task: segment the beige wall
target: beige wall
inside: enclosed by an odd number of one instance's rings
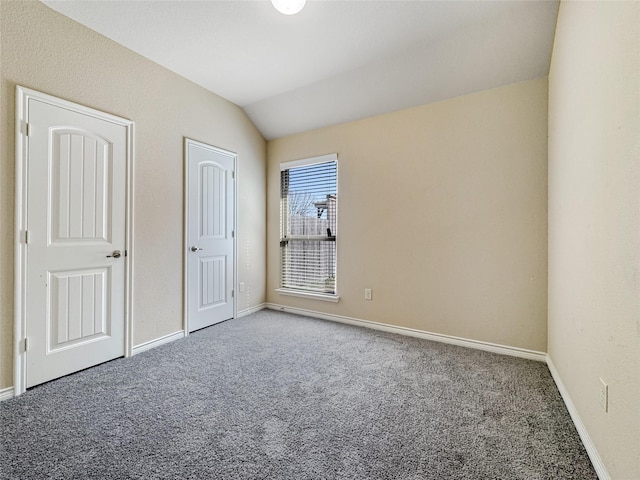
[[[1,5],[1,64],[0,235],[1,282],[0,287],[0,389],[12,385],[14,157],[14,115],[15,85],[19,84],[133,120],[136,124],[134,260],[134,345],[178,331],[182,328],[183,294],[182,283],[183,241],[183,136],[194,138],[238,153],[238,250],[238,280],[246,283],[247,291],[238,298],[238,310],[261,304],[265,298],[265,167],[266,142],[240,108],[36,2],[3,1]]]
[[[543,78],[394,113],[278,139],[268,143],[268,167],[267,298],[269,302],[328,313],[528,349],[546,352],[547,246],[547,78]],[[338,292],[342,300],[336,304],[284,296],[273,291],[279,286],[279,162],[336,152],[339,156]],[[364,301],[364,288],[373,288],[373,301]]]
[[[563,2],[560,7],[549,83],[549,354],[611,477],[617,479],[640,479],[640,107],[640,2]],[[606,414],[599,405],[599,377],[609,383],[610,411]]]

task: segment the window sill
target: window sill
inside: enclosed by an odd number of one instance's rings
[[[281,295],[292,296],[310,299],[323,301],[335,303],[339,302],[340,298],[339,296],[332,294],[313,293],[294,290],[279,288],[275,291]]]

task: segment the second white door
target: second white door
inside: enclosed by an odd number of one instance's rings
[[[235,182],[234,176],[235,154],[186,138],[185,143],[186,179],[186,300],[187,330],[191,332],[234,317],[234,238]]]

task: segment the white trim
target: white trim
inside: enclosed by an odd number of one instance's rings
[[[238,224],[237,220],[238,194],[238,154],[206,143],[195,140],[185,136],[183,142],[183,162],[184,166],[183,175],[183,244],[184,251],[183,258],[183,328],[185,337],[189,335],[188,314],[188,259],[189,255],[188,236],[188,222],[189,218],[188,197],[188,149],[189,145],[195,145],[233,158],[233,184],[234,188],[233,203],[233,263],[234,261],[233,273],[234,277],[232,283],[234,289],[232,318],[237,318],[238,268],[237,254],[238,250]]]
[[[134,284],[133,280],[134,276],[134,209],[134,175],[135,145],[135,123],[131,122],[127,132],[128,158],[126,176],[126,192],[125,207],[126,211],[125,240],[126,249],[125,262],[125,357],[129,357],[133,355],[133,303]]]
[[[309,292],[299,291],[283,288],[279,288],[275,290],[278,294],[287,296],[291,296],[323,301],[336,303],[339,302],[340,298],[339,296],[330,294],[316,293]]]
[[[486,342],[419,330],[360,319],[319,312],[298,308],[290,307],[272,303],[266,303],[268,309],[276,310],[353,325],[361,326],[372,329],[444,343],[470,348],[542,362],[546,362],[546,353],[537,351]]]
[[[586,428],[572,400],[570,395],[563,382],[550,356],[547,354],[547,365],[570,415],[594,468],[600,480],[610,480],[611,478]]]
[[[238,265],[238,240],[239,236],[238,227],[238,217],[237,213],[238,203],[238,184],[239,172],[238,174],[239,167],[238,154],[234,153],[233,176],[233,185],[234,189],[233,200],[234,204],[233,211],[233,228],[234,232],[233,241],[233,260],[234,264],[233,269],[233,287],[234,291],[233,298],[233,318],[236,318],[238,313],[239,274]]]
[[[296,160],[280,163],[280,171],[288,170],[289,169],[299,167],[306,166],[334,161],[337,161],[338,157],[337,153],[323,155]]]
[[[188,149],[187,138],[184,136],[183,143],[183,227],[183,311],[182,327],[185,337],[189,335],[188,320],[188,290],[187,292],[188,278],[187,266],[188,264],[188,251],[189,247],[188,242],[188,173]]]
[[[262,310],[266,308],[266,304],[265,303],[261,303],[261,304],[242,310],[238,312],[235,318],[241,318],[252,314]]]
[[[6,388],[0,389],[0,402],[3,401],[8,400],[14,397],[14,387],[8,387]]]
[[[26,391],[26,363],[24,347],[24,339],[26,335],[26,319],[24,315],[26,299],[26,259],[27,253],[23,243],[27,214],[27,204],[25,196],[27,192],[27,177],[26,172],[28,157],[28,138],[27,134],[28,114],[28,101],[32,99],[51,105],[122,126],[126,129],[126,148],[125,223],[125,272],[124,356],[129,356],[131,352],[133,314],[132,309],[133,283],[133,167],[135,159],[134,138],[134,122],[127,119],[17,85],[16,90],[16,136],[15,169],[14,268],[14,395],[17,396]]]
[[[137,345],[132,348],[132,355],[136,355],[146,351],[177,340],[181,339],[185,337],[185,332],[181,330],[174,333],[166,335],[156,339]]]
[[[26,291],[26,254],[23,242],[23,237],[26,225],[26,202],[22,200],[26,194],[26,174],[28,150],[28,140],[26,129],[28,102],[26,96],[27,92],[17,85],[16,92],[16,131],[15,186],[14,201],[15,199],[14,240],[14,352],[13,358],[14,362],[14,395],[16,396],[26,391],[26,364],[24,360],[23,339],[25,337],[26,327],[23,317],[24,298],[22,293]]]

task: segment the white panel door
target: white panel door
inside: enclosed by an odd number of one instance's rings
[[[187,323],[189,332],[232,318],[234,314],[233,299],[234,271],[234,173],[235,155],[208,145],[185,139],[186,171],[186,248],[186,266]]]
[[[25,305],[27,348],[26,355],[26,388],[125,355],[125,271],[127,127],[84,113],[30,98],[28,102],[28,149],[26,195],[26,225],[28,240],[26,248]]]

